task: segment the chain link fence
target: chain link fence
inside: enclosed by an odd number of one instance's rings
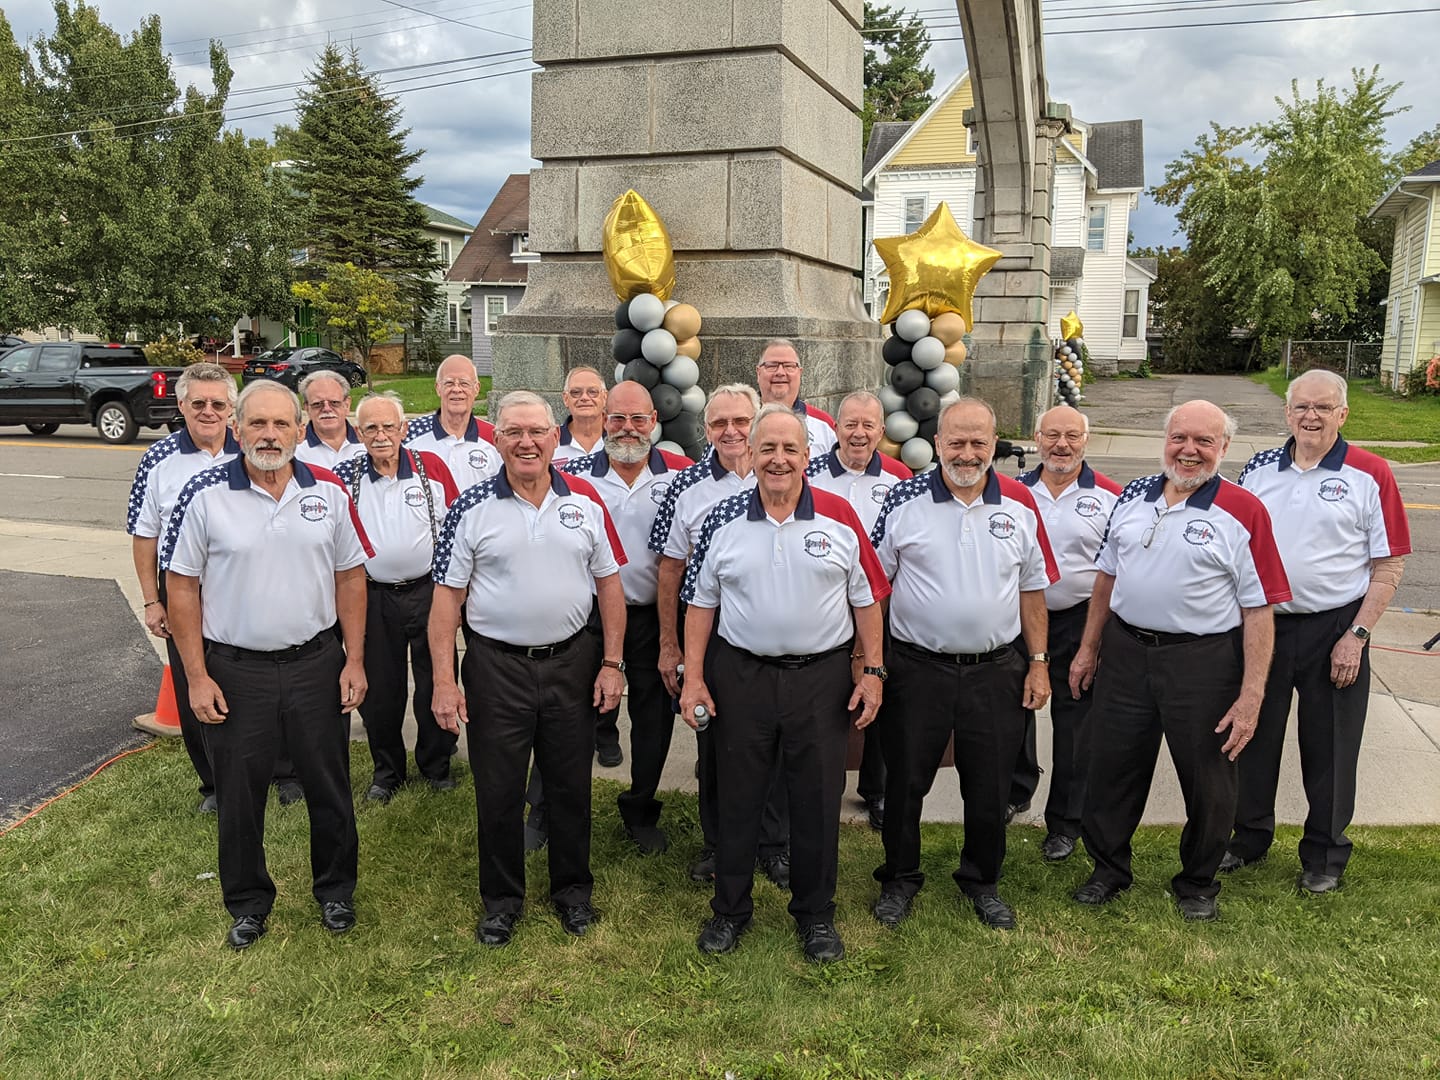
[[[1306,340],[1287,340],[1284,350],[1284,362],[1287,379],[1292,379],[1308,370],[1320,368],[1332,371],[1345,377],[1347,381],[1379,378],[1382,343],[1373,342]]]

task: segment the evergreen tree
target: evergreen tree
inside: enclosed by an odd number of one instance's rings
[[[918,119],[932,103],[931,93],[935,77],[934,71],[923,64],[931,41],[921,18],[900,8],[866,2],[863,7],[866,33],[862,146],[868,144],[873,123],[884,121],[912,121]]]
[[[332,44],[325,48],[300,95],[299,126],[285,140],[296,156],[291,163],[291,178],[304,215],[301,235],[310,260],[297,274],[312,281],[322,279],[330,266],[347,264],[379,273],[394,283],[412,326],[419,326],[440,295],[435,274],[442,268],[432,241],[425,234],[427,212],[413,194],[424,178],[410,173],[424,152],[406,150],[407,129],[400,129],[401,111],[395,99],[384,95],[377,79],[365,71],[355,50],[344,53]]]

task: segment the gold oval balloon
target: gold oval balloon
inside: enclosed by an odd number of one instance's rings
[[[697,309],[692,305],[681,303],[670,308],[665,315],[661,326],[674,336],[677,342],[696,337],[701,329],[701,317]]]
[[[700,339],[696,337],[691,337],[683,340],[677,341],[676,348],[677,355],[685,356],[694,360],[698,360],[702,350]]]
[[[972,241],[961,231],[946,203],[941,202],[916,232],[906,236],[874,239],[873,244],[885,263],[890,282],[887,304],[879,321],[888,325],[903,311],[914,308],[922,310],[933,319],[947,312],[957,312],[969,327],[974,324],[973,297],[978,282],[1002,256],[1002,252]]]
[[[967,352],[966,347],[963,341],[957,341],[947,348],[945,353],[944,362],[948,363],[958,368],[963,363],[966,358]]]
[[[1077,313],[1072,309],[1068,314],[1062,317],[1061,322],[1062,338],[1068,342],[1071,338],[1083,337],[1083,325]]]
[[[631,189],[614,202],[603,223],[602,242],[605,265],[615,294],[622,302],[642,293],[651,293],[666,301],[674,290],[675,276],[673,245],[663,222],[641,195]]]
[[[879,442],[878,447],[879,451],[897,460],[900,460],[901,445],[890,439],[888,437],[882,436]]]
[[[960,315],[954,312],[945,312],[932,320],[930,334],[940,340],[947,348],[961,341],[967,329],[965,321]]]

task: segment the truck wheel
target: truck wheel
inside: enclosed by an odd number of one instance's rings
[[[95,425],[102,440],[108,443],[119,444],[133,442],[138,435],[138,426],[130,410],[123,402],[111,401],[100,406],[95,419]]]
[[[59,424],[55,423],[38,423],[34,424],[25,424],[27,430],[31,433],[38,436],[46,436],[54,434],[58,430]]]

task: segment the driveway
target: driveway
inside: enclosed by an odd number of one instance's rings
[[[1147,379],[1115,378],[1103,379],[1086,387],[1081,407],[1089,418],[1092,431],[1119,433],[1162,433],[1167,412],[1174,406],[1197,398],[1210,401],[1225,409],[1239,424],[1239,436],[1277,443],[1288,435],[1284,419],[1283,402],[1265,387],[1242,376],[1230,375],[1158,375]]]

